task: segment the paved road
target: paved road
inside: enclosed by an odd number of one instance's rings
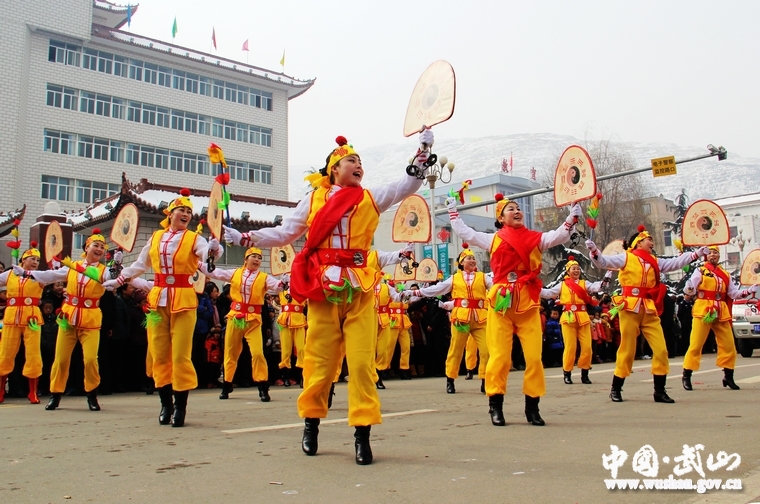
[[[186,428],[180,429],[157,425],[158,397],[131,393],[102,397],[103,412],[88,412],[84,397],[64,397],[59,410],[50,413],[21,399],[9,399],[0,406],[0,503],[53,502],[105,502],[186,503],[205,502],[382,503],[623,502],[760,502],[760,439],[758,409],[760,394],[760,357],[738,360],[736,375],[743,389],[735,392],[721,387],[721,372],[714,367],[713,356],[706,356],[702,371],[694,374],[695,391],[685,392],[680,385],[681,359],[673,360],[668,391],[678,403],[671,405],[653,403],[649,361],[636,361],[634,373],[624,384],[624,404],[612,404],[608,398],[612,364],[596,365],[590,374],[594,385],[563,385],[560,368],[547,369],[547,394],[539,406],[548,426],[535,428],[524,421],[521,371],[510,373],[510,388],[505,403],[506,427],[492,427],[487,412],[487,401],[479,391],[479,381],[457,380],[458,394],[446,395],[444,378],[387,382],[388,389],[380,392],[386,420],[371,431],[375,463],[368,467],[354,464],[353,430],[346,426],[346,384],[339,384],[330,420],[321,426],[319,455],[307,458],[300,450],[301,424],[294,405],[299,389],[274,388],[271,403],[260,403],[256,389],[237,389],[228,401],[217,400],[218,391],[191,392]],[[629,458],[619,471],[618,478],[642,478],[631,470],[635,452],[648,444],[658,453],[660,479],[672,474],[684,446],[703,444],[702,463],[707,478],[741,478],[743,491],[722,490],[699,494],[695,491],[607,490],[604,481],[612,476],[602,465],[602,455],[611,453],[610,444],[627,452]],[[706,457],[722,451],[741,455],[741,465],[734,471],[706,469]],[[694,471],[681,477],[699,478]]]

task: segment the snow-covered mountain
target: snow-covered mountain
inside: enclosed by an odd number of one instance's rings
[[[513,175],[529,179],[531,167],[535,167],[537,181],[549,180],[553,176],[557,160],[566,147],[573,144],[585,146],[585,141],[571,136],[545,133],[459,139],[437,139],[434,152],[445,155],[456,165],[452,182],[459,182],[500,172],[502,159],[513,158]],[[731,151],[731,144],[725,144],[729,158],[721,162],[715,157],[678,165],[678,175],[655,178],[651,177],[651,196],[660,194],[672,200],[684,188],[691,201],[702,198],[713,199],[744,194],[757,191],[760,179],[760,159],[743,157]],[[400,177],[416,147],[414,143],[355,148],[360,152],[365,170],[364,186],[372,187]],[[709,153],[705,146],[683,146],[667,143],[613,142],[612,146],[617,151],[630,155],[637,168],[650,166],[650,159],[674,155],[677,161]],[[291,166],[289,176],[291,201],[301,199],[308,189],[302,178],[310,166]],[[314,164],[313,168],[320,168],[321,164]]]

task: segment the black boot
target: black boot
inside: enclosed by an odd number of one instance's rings
[[[692,386],[691,379],[693,371],[688,369],[683,369],[682,380],[682,385],[685,390],[690,391],[693,389]],[[724,382],[725,384],[725,379]]]
[[[184,391],[180,392],[174,392],[174,409],[171,423],[172,427],[183,427],[185,422],[187,401],[188,399],[189,391]]]
[[[173,396],[172,385],[167,385],[158,389],[161,403],[161,408],[159,416],[159,425],[170,425],[173,409]]]
[[[466,375],[465,380],[472,380],[474,377],[475,371],[473,370],[469,370],[468,368]]]
[[[581,372],[581,382],[584,384],[592,384],[588,376],[589,372],[589,370],[587,369],[582,369]]]
[[[667,375],[653,375],[654,383],[654,392],[653,396],[655,402],[670,403],[676,402],[668,396],[665,390]]]
[[[447,393],[452,394],[456,393],[456,391],[453,378],[448,378],[447,376],[446,391]]]
[[[480,389],[481,393],[485,394],[486,393],[485,388],[485,379],[482,379],[481,381],[481,385]]]
[[[504,394],[496,394],[489,397],[489,413],[493,426],[502,426],[506,425],[506,423],[503,414],[503,406]]]
[[[328,397],[328,409],[330,409],[332,405],[333,400],[333,396],[335,396],[335,383],[331,383],[330,391]]]
[[[565,384],[571,384],[573,383],[571,377],[571,371],[563,371],[564,381]]]
[[[411,375],[410,370],[406,369],[407,370],[401,370],[400,368],[399,373],[399,378],[402,380],[410,380],[412,379]]]
[[[54,410],[59,406],[62,394],[60,393],[51,393],[51,396],[48,403],[45,407],[46,410]]]
[[[225,381],[224,383],[223,381],[222,391],[220,392],[219,399],[220,399],[224,400],[229,398],[229,394],[233,391],[233,384],[230,382]]]
[[[623,400],[621,393],[625,378],[621,378],[615,375],[613,375],[611,390],[609,397],[614,402],[622,402]]]
[[[367,465],[372,463],[373,457],[369,439],[371,426],[356,426],[354,435],[355,439],[355,447],[356,453],[355,460],[358,465]]]
[[[260,400],[263,402],[268,402],[272,399],[271,398],[269,394],[269,386],[268,382],[262,382],[258,383],[258,388]]]
[[[97,388],[96,388],[86,394],[87,399],[88,407],[90,411],[100,411],[101,408],[98,402],[97,395]]]
[[[286,367],[282,369],[282,378],[283,384],[286,388],[291,386],[290,379],[290,369]]]
[[[146,395],[153,395],[155,391],[155,383],[152,377],[147,377],[146,388]]]
[[[304,453],[310,456],[316,455],[318,448],[318,438],[320,419],[316,418],[305,418],[305,424],[302,442],[302,449]]]
[[[740,390],[740,387],[735,383],[734,378],[734,369],[723,368],[724,376],[722,383],[724,387],[728,387],[733,390]]]
[[[383,382],[383,377],[384,371],[377,370],[377,373],[378,379],[376,383],[376,388],[379,389],[386,389],[386,388]]]
[[[527,421],[533,425],[538,426],[545,426],[545,421],[541,417],[539,413],[539,408],[538,406],[540,398],[538,397],[533,397],[526,395],[525,398],[525,412]]]

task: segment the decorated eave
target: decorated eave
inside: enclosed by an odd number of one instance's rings
[[[7,236],[10,233],[14,226],[14,219],[23,220],[25,214],[26,206],[25,204],[20,210],[18,209],[14,211],[7,212],[0,212],[0,238]]]
[[[128,9],[131,9],[131,15],[134,15],[140,4],[130,5],[120,5],[104,0],[93,0],[92,23],[105,26],[116,29],[121,28],[128,20]]]
[[[74,231],[79,232],[96,227],[107,227],[103,224],[114,219],[122,207],[130,202],[143,212],[153,214],[162,220],[164,216],[162,201],[166,204],[178,197],[181,187],[149,182],[146,178],[135,184],[130,183],[123,172],[120,192],[77,211],[64,212]],[[286,218],[293,213],[298,203],[243,195],[230,194],[231,198],[229,206],[231,226],[241,231],[247,231],[277,226],[282,218]],[[208,207],[210,190],[190,189],[195,223],[207,217],[203,209]]]
[[[288,100],[299,96],[308,90],[314,83],[316,79],[300,80],[282,73],[273,71],[231,60],[142,36],[112,28],[108,26],[93,23],[91,32],[92,36],[131,46],[146,49],[164,55],[168,55],[189,60],[206,65],[217,69],[222,68],[238,73],[244,76],[257,78],[277,87],[282,87],[288,91]]]

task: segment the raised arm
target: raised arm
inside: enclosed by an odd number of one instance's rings
[[[202,273],[210,278],[211,278],[225,282],[230,282],[235,271],[235,269],[227,269],[215,268],[213,272],[209,272],[206,264],[207,263],[203,262],[199,264],[199,268]]]
[[[418,178],[413,176],[405,175],[401,180],[395,181],[377,188],[369,189],[378,208],[381,213],[401,201],[408,196],[415,193],[421,186],[423,178]],[[423,176],[427,169],[424,164],[428,157],[428,153],[418,150],[415,159],[414,164],[422,171]],[[419,136],[420,144],[432,145],[434,142],[434,136],[432,130],[426,128]]]
[[[702,247],[694,252],[688,252],[673,258],[662,259],[658,259],[658,263],[661,272],[668,272],[680,270],[685,266],[696,260],[701,256],[707,256],[708,247]]]
[[[562,283],[561,281],[554,286],[550,288],[542,288],[540,293],[540,297],[544,299],[556,299],[559,295],[561,291]]]
[[[65,281],[68,275],[69,271],[68,267],[64,266],[56,270],[36,271],[32,271],[31,274],[34,279],[41,284],[46,285],[61,281]]]
[[[424,297],[435,297],[451,292],[453,285],[453,275],[445,280],[436,284],[413,291],[415,296]]]

